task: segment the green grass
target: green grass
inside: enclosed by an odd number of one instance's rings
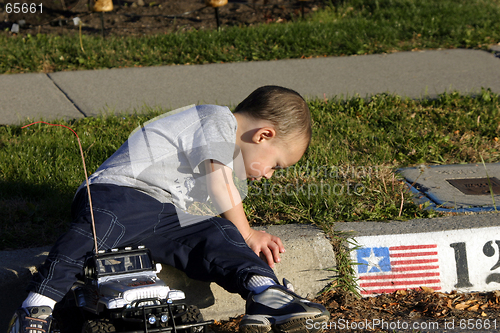
[[[277,23],[252,27],[225,27],[221,33],[214,31],[194,31],[164,35],[137,37],[110,37],[106,38],[87,36],[82,37],[83,50],[78,36],[13,36],[0,35],[0,73],[37,72],[177,64],[197,64],[310,57],[367,54],[431,48],[485,48],[500,41],[500,2],[495,0],[351,0],[337,2],[305,18],[285,23]]]
[[[244,207],[253,224],[314,223],[326,230],[331,230],[336,221],[389,220],[435,216],[436,214],[414,204],[405,186],[394,172],[398,168],[423,163],[440,164],[494,162],[500,161],[500,143],[498,137],[500,126],[500,97],[485,89],[478,97],[464,96],[454,93],[441,95],[438,99],[417,101],[383,94],[374,96],[367,100],[357,97],[346,100],[313,100],[309,102],[314,122],[312,144],[299,164],[284,170],[277,171],[271,180],[252,183]],[[0,245],[0,249],[13,248],[51,244],[68,225],[71,200],[75,190],[84,181],[84,176],[76,139],[69,130],[45,125],[34,125],[25,129],[15,126],[0,126]],[[130,132],[140,124],[166,110],[156,109],[141,114],[121,116],[110,115],[58,123],[70,125],[80,136],[85,153],[88,171],[92,172],[126,140]]]

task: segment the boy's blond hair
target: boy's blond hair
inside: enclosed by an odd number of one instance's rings
[[[272,123],[277,133],[277,137],[283,140],[294,138],[300,139],[304,138],[308,145],[312,136],[310,111],[306,102],[301,95],[294,90],[278,86],[264,86],[255,90],[236,107],[235,112],[250,116],[255,119],[259,119],[266,120]]]

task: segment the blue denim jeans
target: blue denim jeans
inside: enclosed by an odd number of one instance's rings
[[[131,188],[107,184],[95,184],[90,187],[99,249],[121,248],[127,246],[144,245],[150,249],[155,261],[173,266],[183,271],[192,279],[215,282],[230,292],[237,293],[246,298],[248,291],[245,286],[249,275],[258,274],[277,280],[273,270],[250,249],[237,229],[230,221],[216,217],[185,226],[181,226],[174,204],[162,203],[147,195]],[[89,205],[86,188],[79,191],[75,196],[72,207],[72,216],[73,222],[69,230],[57,240],[45,262],[39,269],[27,290],[42,294],[57,301],[61,300],[82,272],[85,255],[94,248]]]

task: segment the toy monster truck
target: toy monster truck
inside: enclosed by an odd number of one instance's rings
[[[150,251],[141,246],[137,249],[127,248],[120,250],[114,249],[109,252],[100,251],[97,255],[89,256],[86,260],[83,277],[72,288],[72,300],[83,314],[83,333],[119,332],[133,333],[140,332],[173,332],[186,333],[205,332],[208,325],[214,321],[204,321],[200,312],[197,307],[181,303],[185,296],[181,290],[171,290],[157,275],[162,266],[158,264],[154,270]]]

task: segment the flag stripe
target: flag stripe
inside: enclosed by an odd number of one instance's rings
[[[389,250],[392,251],[407,250],[422,249],[437,248],[437,244],[432,244],[430,245],[419,245],[401,246],[397,246],[389,247]]]
[[[438,259],[417,259],[415,260],[399,260],[391,261],[391,265],[400,265],[417,264],[434,263],[438,262]]]
[[[402,278],[406,279],[418,277],[429,277],[438,276],[441,274],[438,272],[425,272],[425,273],[403,274],[396,274],[376,275],[370,276],[368,275],[362,276],[361,275],[360,280],[373,280],[392,279],[398,279]]]
[[[359,283],[360,287],[374,287],[393,286],[405,286],[413,284],[420,285],[431,284],[436,283],[440,283],[440,279],[432,279],[428,280],[406,281],[393,281],[383,282],[379,282]]]
[[[400,267],[396,267],[391,270],[394,272],[412,271],[419,270],[430,270],[437,269],[440,267],[436,265],[433,266],[414,266]]]
[[[424,256],[428,256],[437,255],[437,252],[410,252],[406,253],[390,253],[390,256],[391,258],[396,257],[394,258],[401,257],[413,257]]]

